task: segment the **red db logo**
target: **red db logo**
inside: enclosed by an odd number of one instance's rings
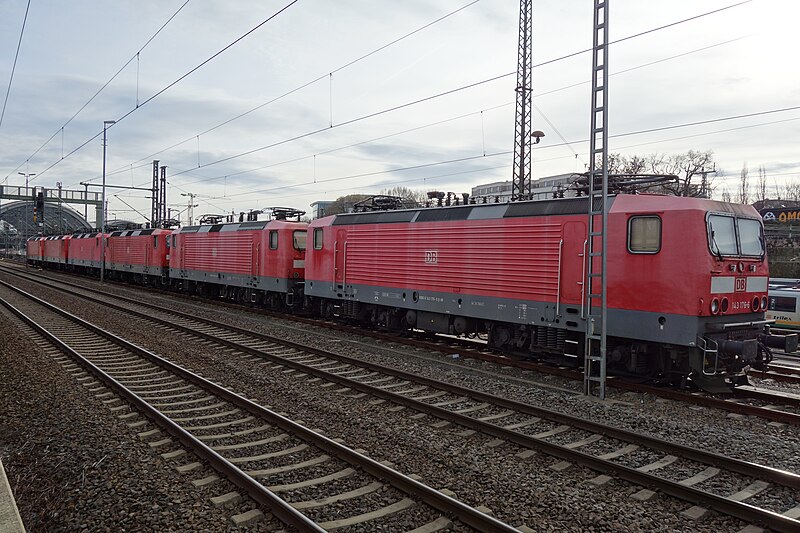
[[[745,292],[746,290],[746,278],[735,278],[735,292]]]

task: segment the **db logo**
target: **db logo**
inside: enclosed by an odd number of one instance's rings
[[[436,250],[433,250],[429,251],[425,251],[425,263],[428,264],[437,264],[438,262],[438,251]]]
[[[745,292],[746,290],[746,278],[735,278],[735,292]]]

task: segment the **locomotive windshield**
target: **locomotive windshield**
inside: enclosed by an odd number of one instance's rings
[[[759,220],[735,217],[727,215],[718,215],[714,214],[708,216],[708,226],[709,246],[713,254],[719,257],[726,256],[764,256],[764,242],[761,224]]]
[[[741,252],[742,255],[760,256],[764,254],[764,243],[762,235],[762,230],[760,221],[751,219],[743,219],[739,218],[738,222]]]

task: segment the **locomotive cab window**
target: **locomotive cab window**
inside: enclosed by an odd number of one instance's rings
[[[269,248],[273,250],[279,249],[278,248],[278,232],[272,229],[269,233]]]
[[[158,236],[153,236],[153,247],[156,248],[158,247]]]
[[[323,247],[323,228],[315,228],[313,236],[313,244],[315,250],[321,250]]]
[[[306,250],[307,231],[295,230],[293,233],[293,239],[294,249],[302,251]]]
[[[628,226],[628,251],[632,253],[645,254],[656,254],[660,251],[661,241],[661,219],[657,216],[634,216],[629,219]]]

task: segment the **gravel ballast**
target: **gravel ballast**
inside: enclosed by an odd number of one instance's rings
[[[449,488],[468,504],[489,506],[497,517],[515,525],[524,523],[534,529],[576,531],[738,531],[745,523],[715,514],[698,524],[679,516],[690,505],[661,495],[648,502],[634,502],[629,496],[642,488],[618,481],[593,491],[587,481],[597,474],[574,466],[560,473],[549,468],[559,461],[539,453],[524,460],[517,458],[518,447],[507,445],[491,447],[487,437],[458,438],[453,428],[432,429],[432,418],[410,419],[411,411],[392,412],[382,405],[372,405],[369,397],[355,401],[347,393],[338,395],[278,370],[248,363],[204,345],[187,346],[184,340],[142,332],[141,324],[124,319],[119,313],[89,309],[69,297],[53,296],[55,303],[136,341],[229,387],[325,430],[329,436],[342,436],[350,446],[364,448],[372,457],[393,461],[402,472],[422,475],[423,481],[437,488]],[[136,297],[158,301],[206,316],[358,357],[554,409],[697,446],[715,444],[727,454],[796,470],[797,430],[790,426],[765,428],[766,421],[753,419],[729,420],[722,412],[692,409],[681,403],[658,401],[644,394],[611,394],[617,402],[598,403],[584,400],[568,391],[574,384],[471,361],[446,359],[442,356],[397,346],[388,347],[348,334],[335,333],[205,304],[170,302],[169,297],[137,293]],[[538,387],[525,383],[535,379],[552,382],[553,388]]]
[[[227,482],[219,482],[213,488],[197,489],[189,481],[194,478],[179,474],[174,469],[175,463],[165,461],[136,435],[140,429],[131,429],[73,377],[12,325],[5,314],[0,312],[0,411],[0,452],[27,531],[228,531],[232,529],[231,516],[254,506],[250,501],[232,509],[214,508],[209,498],[236,489]],[[251,531],[267,530],[267,521],[263,521]]]

